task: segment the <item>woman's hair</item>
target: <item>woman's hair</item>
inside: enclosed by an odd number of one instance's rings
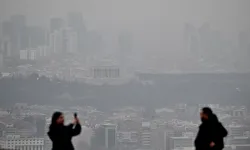
[[[57,121],[60,116],[64,114],[61,112],[55,112],[52,116],[50,128],[54,127],[53,126],[57,125]]]
[[[212,112],[211,108],[207,107],[203,107],[205,108],[202,108],[202,112],[207,115],[210,116],[214,115],[213,114],[213,110]]]

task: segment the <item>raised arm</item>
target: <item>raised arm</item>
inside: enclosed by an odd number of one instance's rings
[[[81,126],[78,122],[76,125],[72,124],[71,124],[68,126],[70,131],[71,136],[76,136],[80,134],[81,132]]]

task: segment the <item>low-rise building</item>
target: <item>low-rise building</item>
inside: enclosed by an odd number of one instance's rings
[[[15,136],[11,135],[13,136],[8,136],[3,140],[2,140],[1,144],[2,142],[2,148],[5,149],[10,149],[27,150],[43,150],[44,148],[44,138],[20,138],[20,136]]]

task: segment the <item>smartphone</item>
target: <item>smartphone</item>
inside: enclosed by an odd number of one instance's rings
[[[77,113],[74,113],[74,117],[77,118]]]

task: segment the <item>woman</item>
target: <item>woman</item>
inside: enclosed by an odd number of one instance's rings
[[[60,112],[55,112],[52,117],[51,124],[49,128],[49,130],[48,135],[51,140],[53,144],[52,146],[52,150],[74,150],[74,148],[71,139],[72,141],[72,137],[75,136],[79,135],[81,132],[81,126],[79,121],[77,117],[75,117],[74,122],[71,124],[70,124],[67,126],[64,125],[64,117],[62,113]]]

